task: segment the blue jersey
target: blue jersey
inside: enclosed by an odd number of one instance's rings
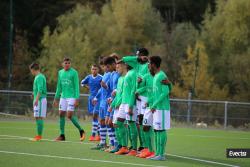
[[[82,87],[83,85],[87,85],[89,88],[91,98],[92,97],[97,96],[95,95],[99,92],[98,91],[101,87],[100,82],[101,84],[102,78],[102,77],[99,73],[95,78],[94,76],[90,74],[91,75],[86,76],[81,82]]]
[[[109,87],[109,88],[112,94],[112,91],[116,89],[117,87],[118,80],[120,76],[120,75],[117,71],[113,71],[111,74],[110,78]]]
[[[107,108],[107,100],[109,92],[108,88],[101,87],[96,96],[97,99],[100,99],[100,107]],[[105,72],[103,76],[102,81],[106,84],[109,82],[110,78],[111,72]]]

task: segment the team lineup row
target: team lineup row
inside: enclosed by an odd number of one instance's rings
[[[98,65],[92,65],[91,70],[91,74],[87,76],[81,81],[81,85],[89,89],[88,108],[88,112],[93,116],[92,125],[92,132],[89,141],[101,141],[93,150],[102,150],[119,155],[123,155],[136,156],[142,158],[147,158],[153,160],[165,160],[165,150],[167,139],[167,131],[170,127],[170,107],[169,94],[172,88],[171,82],[169,81],[167,76],[161,69],[161,58],[158,56],[148,56],[150,52],[145,48],[139,48],[136,55],[124,56],[121,59],[115,54],[102,58],[99,63],[104,72],[103,76],[99,74],[99,70]],[[79,104],[79,83],[78,72],[71,67],[71,61],[68,57],[63,59],[63,69],[58,72],[57,88],[54,100],[54,107],[59,105],[60,129],[60,135],[54,140],[59,141],[65,141],[65,135],[64,130],[65,124],[65,117],[68,117],[79,131],[81,141],[85,140],[85,133],[74,114],[75,109]],[[33,103],[34,109],[34,114],[37,124],[37,136],[32,140],[37,141],[42,140],[43,123],[43,119],[46,115],[47,102],[46,97],[47,92],[45,76],[40,71],[40,66],[36,63],[30,64],[30,71],[35,77],[33,85],[33,91],[34,99]],[[107,133],[109,138],[109,147],[106,143],[106,139]],[[138,149],[137,142],[139,137],[140,146]],[[127,146],[130,142],[130,147]]]

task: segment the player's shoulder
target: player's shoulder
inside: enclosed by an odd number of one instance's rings
[[[167,76],[165,72],[161,70],[157,75],[156,73],[156,77],[159,79],[163,79],[167,77]]]

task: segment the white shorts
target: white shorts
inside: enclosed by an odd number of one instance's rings
[[[139,99],[141,99],[141,101],[138,101],[137,99],[136,103],[136,107],[138,115],[143,114],[144,114],[146,108],[147,98],[148,97],[140,96],[139,95]]]
[[[126,118],[126,114],[124,109],[125,105],[126,104],[121,104],[119,107],[117,114],[117,118],[127,119]]]
[[[129,109],[129,105],[127,104],[121,104],[119,109],[118,116],[120,118],[127,119],[125,120],[132,121],[136,121],[137,117],[137,114],[135,106],[133,108],[133,115],[129,115],[128,113]]]
[[[153,114],[153,128],[156,130],[165,130],[170,129],[170,111],[168,110],[156,110]]]
[[[151,108],[146,108],[145,111],[143,119],[143,125],[149,126],[153,126],[153,114],[150,109]]]
[[[115,124],[117,123],[118,114],[119,110],[118,109],[114,109],[113,118],[112,123]]]
[[[33,106],[34,116],[35,117],[44,117],[44,118],[46,117],[47,107],[47,99],[45,98],[43,98],[38,101],[38,105],[37,106]]]
[[[62,111],[73,111],[75,110],[75,106],[74,106],[76,99],[74,98],[60,98],[59,106],[59,110]]]

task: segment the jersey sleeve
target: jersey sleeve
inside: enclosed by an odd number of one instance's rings
[[[60,95],[62,90],[60,78],[60,72],[58,72],[57,86],[55,96],[56,99],[60,98]]]
[[[74,82],[75,86],[74,84],[75,88],[75,98],[79,99],[80,94],[79,87],[79,78],[78,73],[76,70],[74,77]]]
[[[38,93],[41,94],[42,94],[43,89],[44,85],[43,78],[42,77],[38,77],[37,80],[37,85]]]
[[[135,97],[136,87],[136,77],[134,77],[135,79],[132,79],[131,89],[131,93],[130,98],[131,96],[129,103],[129,107],[133,107],[135,102]]]
[[[137,61],[138,57],[136,56],[126,56],[122,58],[122,61],[130,66],[134,68],[136,68],[138,64],[138,59]]]
[[[140,94],[144,93],[147,89],[146,82],[146,76],[148,75],[144,75],[142,78],[141,84],[140,82],[139,84],[139,88],[135,91]]]
[[[89,75],[85,77],[81,82],[81,86],[88,85],[89,81],[89,77],[91,77]]]
[[[166,99],[169,93],[169,87],[166,85],[162,85],[162,91],[161,92],[158,96],[157,100],[154,101],[152,107],[153,108],[155,108],[165,97]]]

